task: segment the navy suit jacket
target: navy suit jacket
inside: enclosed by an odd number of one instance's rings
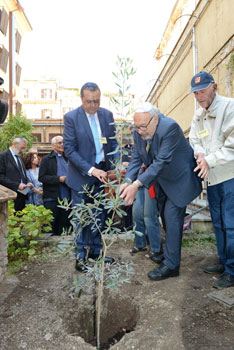
[[[67,185],[74,190],[81,191],[84,184],[91,185],[93,182],[93,177],[88,175],[88,172],[91,167],[95,166],[96,150],[91,128],[84,109],[81,106],[74,110],[64,115],[64,127],[63,140],[65,153],[68,159],[68,171],[66,181]],[[105,157],[105,172],[111,169],[111,161],[116,157],[113,155],[108,155],[108,153],[115,151],[118,145],[116,138],[112,139],[115,135],[115,127],[110,123],[114,123],[113,114],[108,110],[100,107],[97,112],[99,120],[102,136],[106,138],[107,143],[103,144],[103,148]]]
[[[196,166],[193,150],[184,136],[181,128],[173,119],[165,117],[163,114],[159,114],[159,122],[157,128],[153,137],[151,146],[149,152],[146,151],[146,141],[142,139],[135,129],[134,134],[134,148],[131,160],[127,170],[126,177],[132,180],[139,179],[147,189],[153,184],[157,185],[158,183],[168,198],[178,207],[184,207],[200,194],[202,190],[201,181],[193,171]],[[143,162],[148,169],[137,177],[139,171]]]
[[[16,192],[21,182],[21,177],[22,177],[19,169],[13,156],[12,155],[11,151],[9,149],[5,151],[0,153],[0,184]],[[28,181],[29,181],[27,177],[26,172],[22,158],[21,159],[21,164],[26,177]]]

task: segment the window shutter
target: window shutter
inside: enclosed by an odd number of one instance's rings
[[[52,99],[52,89],[50,89],[50,99]]]
[[[19,87],[20,83],[21,71],[22,70],[18,63],[16,65],[16,85],[18,85]]]
[[[22,109],[22,105],[18,100],[16,103],[16,114],[20,114]]]
[[[4,8],[2,8],[1,11],[0,27],[1,32],[5,35],[6,35],[8,26],[8,21],[9,17],[8,14]]]
[[[15,48],[17,53],[21,52],[20,51],[21,40],[21,36],[18,30],[16,30],[15,37]]]
[[[0,99],[7,101],[9,100],[9,96],[8,92],[3,89],[2,92],[0,89]]]
[[[0,69],[2,69],[2,71],[6,73],[7,69],[8,61],[9,54],[5,47],[2,47],[2,48],[0,52]]]
[[[44,89],[41,89],[41,98],[44,99]]]

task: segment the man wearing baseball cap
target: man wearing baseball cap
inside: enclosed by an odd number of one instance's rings
[[[212,75],[205,71],[201,71],[192,78],[190,92],[193,92],[196,99],[201,108],[196,111],[193,119],[189,136],[191,146],[193,147],[197,165],[194,171],[198,171],[198,176],[207,181],[207,193],[210,211],[215,232],[219,262],[212,266],[205,267],[204,271],[208,273],[217,273],[221,274],[218,279],[214,282],[213,287],[218,288],[224,288],[234,286],[234,99],[217,95],[217,86]]]

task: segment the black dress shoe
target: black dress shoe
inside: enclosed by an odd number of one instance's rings
[[[107,257],[106,255],[104,262],[106,263],[113,264],[115,261],[115,259],[111,257]]]
[[[220,278],[218,279],[213,283],[213,287],[216,288],[221,289],[225,288],[232,287],[234,286],[234,275],[233,275],[229,273],[225,272],[220,276]]]
[[[76,262],[75,267],[77,271],[84,273],[88,271],[87,264],[88,263],[83,260],[81,258],[80,260],[76,260]]]
[[[152,271],[151,271],[148,273],[148,277],[153,280],[158,281],[166,279],[170,277],[175,277],[179,275],[179,270],[172,270],[167,267],[167,266],[162,263],[161,263],[158,268],[157,268]]]
[[[107,257],[106,255],[104,262],[105,263],[113,264],[115,261],[115,259],[111,257]],[[98,255],[90,255],[89,257],[94,260],[102,259],[102,256]]]
[[[154,254],[150,256],[150,259],[154,262],[158,264],[161,264],[164,259],[164,256],[162,252],[154,252],[156,253],[152,253]]]
[[[220,273],[222,274],[225,270],[224,266],[222,264],[218,263],[218,264],[210,266],[208,266],[204,267],[203,271],[207,273]]]

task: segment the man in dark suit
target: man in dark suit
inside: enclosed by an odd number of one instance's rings
[[[81,94],[82,106],[68,113],[64,117],[64,145],[65,153],[69,161],[66,182],[72,191],[72,198],[73,204],[80,204],[83,199],[86,203],[91,200],[83,193],[79,193],[83,190],[83,186],[87,185],[90,190],[94,185],[94,193],[99,192],[101,184],[106,182],[107,172],[111,167],[111,161],[114,157],[108,153],[115,151],[118,145],[116,139],[113,139],[115,132],[113,114],[108,110],[100,107],[100,99],[101,93],[99,87],[94,83],[86,83],[81,89]],[[76,265],[77,270],[82,271],[84,262],[88,257],[97,258],[102,247],[100,234],[89,226],[81,229],[77,239],[76,256],[77,260]],[[103,224],[105,219],[104,210],[100,216],[101,224]],[[107,259],[107,261],[112,262],[112,258]]]
[[[14,206],[16,211],[22,210],[25,206],[26,199],[28,190],[33,187],[33,184],[29,182],[28,177],[27,179],[26,171],[21,155],[26,149],[27,145],[27,140],[22,137],[18,137],[13,140],[12,146],[6,151],[0,153],[0,184],[18,193],[14,202]]]
[[[52,235],[61,235],[64,230],[68,230],[70,226],[70,222],[69,217],[70,211],[64,209],[59,206],[58,199],[62,200],[65,198],[70,201],[71,197],[70,189],[65,183],[67,172],[67,159],[64,154],[63,140],[63,136],[56,136],[52,138],[51,143],[53,150],[51,153],[43,157],[40,164],[39,175],[39,180],[43,185],[43,202],[46,209],[50,209],[52,211],[54,219],[52,223]]]
[[[129,205],[132,204],[139,187],[143,186],[147,188],[154,184],[156,189],[160,213],[166,234],[164,253],[162,257],[155,262],[160,263],[159,267],[148,273],[149,278],[153,280],[162,280],[169,277],[178,276],[180,264],[182,235],[186,205],[201,193],[201,182],[193,171],[196,165],[192,149],[185,138],[179,125],[172,119],[165,117],[159,110],[147,102],[135,110],[134,121],[136,130],[134,132],[134,148],[132,157],[127,170],[126,177],[129,181],[121,185],[120,190],[121,196]],[[147,169],[138,176],[138,172],[143,162]]]

